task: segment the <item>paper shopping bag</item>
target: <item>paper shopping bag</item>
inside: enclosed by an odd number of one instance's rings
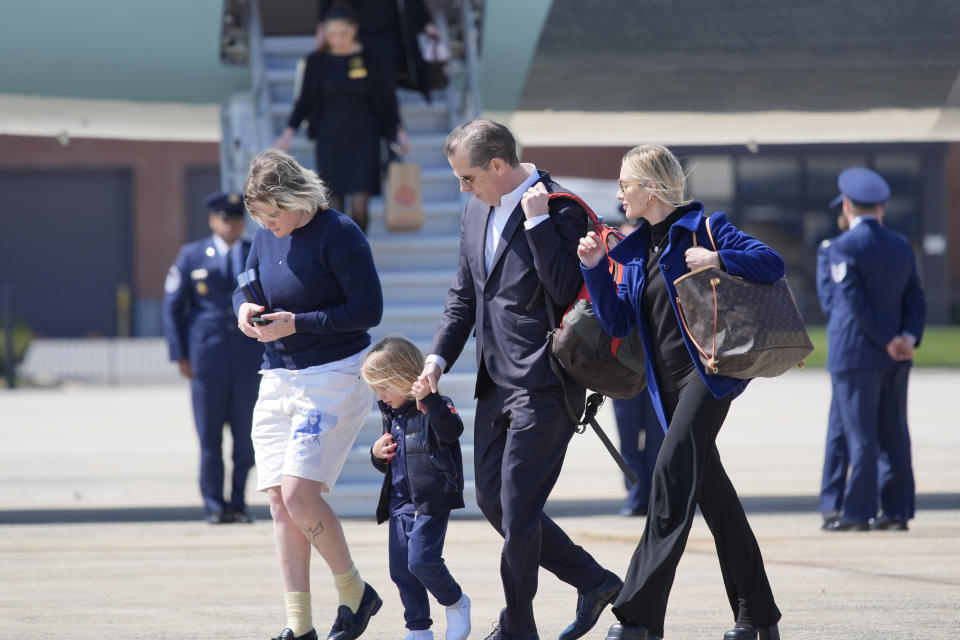
[[[420,170],[420,165],[411,163],[391,162],[388,166],[385,200],[384,221],[385,228],[389,231],[415,231],[420,229],[424,222]]]

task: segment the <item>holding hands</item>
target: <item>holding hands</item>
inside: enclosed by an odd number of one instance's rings
[[[426,409],[420,401],[431,392],[435,393],[438,392],[438,382],[442,372],[438,364],[434,362],[427,362],[424,367],[422,372],[414,384],[411,390],[417,400],[417,407],[421,412],[426,413]]]

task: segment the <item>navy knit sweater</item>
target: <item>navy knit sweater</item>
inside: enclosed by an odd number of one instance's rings
[[[299,369],[336,361],[360,352],[370,344],[368,329],[379,324],[383,307],[381,286],[374,264],[370,247],[362,231],[346,216],[332,209],[318,211],[312,220],[286,237],[277,238],[267,229],[257,230],[245,269],[257,268],[269,311],[288,311],[295,314],[296,333],[278,340],[265,343],[264,369],[282,368]],[[239,287],[233,294],[234,311],[238,311],[245,299]]]

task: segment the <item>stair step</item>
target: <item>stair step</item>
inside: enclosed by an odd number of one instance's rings
[[[385,304],[422,303],[434,303],[445,300],[446,292],[453,281],[455,274],[455,269],[419,270],[384,269],[379,267],[380,279],[383,290]]]
[[[459,239],[458,235],[417,232],[408,234],[390,233],[379,235],[370,234],[369,237],[375,262],[379,268],[390,268],[402,265],[410,265],[411,256],[416,256],[416,265],[423,268],[456,268],[459,252]]]
[[[449,130],[451,117],[449,108],[446,104],[438,103],[428,104],[424,103],[404,102],[401,106],[401,119],[408,133],[430,133],[445,132]],[[290,102],[275,102],[270,104],[270,112],[274,135],[279,135],[285,126],[292,109]]]
[[[420,164],[422,171],[428,168],[439,170],[437,175],[444,174],[452,179],[455,191],[459,192],[459,186],[452,174],[443,152],[443,146],[447,134],[415,133],[409,136],[409,153],[403,158],[405,162]],[[310,162],[312,167],[314,152],[313,142],[306,137],[305,127],[301,127],[291,142],[290,152],[297,157]]]
[[[279,56],[304,56],[311,52],[315,47],[315,38],[312,36],[268,36],[263,38],[263,51],[266,57]]]

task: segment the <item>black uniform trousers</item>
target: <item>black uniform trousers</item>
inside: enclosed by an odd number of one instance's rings
[[[255,462],[251,434],[253,409],[259,393],[260,375],[256,373],[230,376],[212,376],[194,377],[191,381],[191,386],[194,416],[200,444],[200,488],[207,514],[222,513],[228,507],[236,511],[246,511],[244,493],[248,475]],[[228,505],[224,499],[224,480],[225,468],[222,449],[223,432],[225,423],[229,423],[233,445],[232,456],[231,494]]]
[[[537,634],[533,611],[533,599],[537,589],[539,565],[582,592],[598,586],[605,577],[605,570],[581,547],[575,544],[560,527],[543,512],[544,505],[559,475],[568,445],[574,430],[563,403],[563,393],[560,386],[527,390],[507,389],[494,385],[482,365],[478,377],[478,399],[475,421],[474,449],[476,494],[478,504],[486,518],[505,539],[501,557],[501,574],[506,602],[500,618],[501,631],[509,636]],[[573,408],[582,407],[582,389],[579,404],[571,402]]]
[[[676,391],[663,393],[661,397],[669,424],[654,471],[647,523],[624,580],[624,586],[612,610],[621,623],[643,626],[652,634],[662,636],[668,597],[698,506],[715,540],[722,576],[730,605],[737,620],[762,628],[775,624],[780,618],[765,571],[760,550],[735,490],[722,465],[715,443],[732,398],[715,399],[698,375]]]

